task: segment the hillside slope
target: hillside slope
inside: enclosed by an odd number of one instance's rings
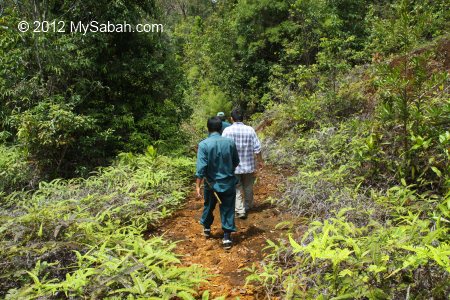
[[[327,299],[343,298],[396,299],[404,298],[425,299],[446,299],[450,293],[450,243],[449,236],[450,214],[450,156],[449,37],[444,37],[404,55],[377,61],[369,66],[356,68],[339,78],[335,97],[331,98],[321,90],[309,95],[294,94],[263,115],[260,125],[264,133],[264,145],[267,150],[267,159],[272,163],[297,168],[297,174],[291,177],[284,193],[276,203],[290,214],[309,218],[310,222],[305,235],[272,247],[272,254],[266,257],[263,271],[256,271],[250,280],[262,283],[276,295],[288,298]]]

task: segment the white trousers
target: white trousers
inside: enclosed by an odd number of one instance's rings
[[[236,177],[240,180],[236,187],[236,199],[235,212],[238,214],[244,214],[253,207],[253,186],[255,179],[254,173],[248,173],[246,174],[236,174]]]

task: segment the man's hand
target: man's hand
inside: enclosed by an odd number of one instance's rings
[[[256,156],[257,160],[257,171],[261,171],[261,170],[264,166],[264,162],[262,156],[261,152],[260,154],[259,152]]]
[[[201,186],[203,179],[201,179],[197,178],[196,183],[196,196],[197,198],[201,198],[202,197],[201,192]]]
[[[258,171],[261,171],[264,167],[265,166],[264,161],[260,160],[258,163]]]

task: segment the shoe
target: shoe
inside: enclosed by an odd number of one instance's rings
[[[240,214],[241,213],[236,213],[236,217],[240,219],[246,219],[247,218],[247,214],[246,213]]]
[[[223,248],[226,250],[231,249],[232,245],[231,234],[229,233],[225,233],[222,241]]]
[[[203,234],[206,238],[210,238],[211,236],[211,229],[207,228],[204,228],[203,233]]]

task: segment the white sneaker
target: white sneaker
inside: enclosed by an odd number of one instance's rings
[[[222,242],[223,248],[226,250],[230,249],[232,247],[232,243],[231,236],[230,234],[224,234],[224,236]]]
[[[246,219],[247,218],[247,214],[246,213],[240,214],[241,213],[236,213],[236,217],[240,219]]]

